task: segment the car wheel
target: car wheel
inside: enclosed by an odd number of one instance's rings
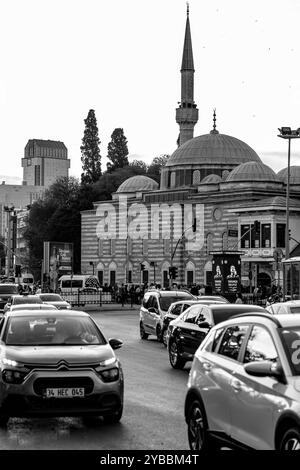
[[[186,362],[186,361],[181,358],[179,353],[178,348],[176,341],[174,341],[170,344],[169,351],[169,360],[172,367],[176,369],[182,369],[184,366]]]
[[[113,413],[105,416],[103,418],[105,423],[108,424],[115,424],[119,422],[121,420],[123,412],[123,406],[121,409],[116,412]]]
[[[189,445],[191,450],[210,450],[219,448],[212,439],[209,438],[208,432],[208,428],[206,416],[204,408],[200,401],[196,399],[191,404],[189,408],[187,416],[188,436]]]
[[[279,444],[279,450],[282,451],[289,451],[300,450],[300,430],[296,428],[291,428],[284,433]]]
[[[167,347],[167,330],[165,327],[162,332],[162,341],[164,346]]]
[[[157,340],[160,342],[162,342],[162,330],[160,325],[158,325],[156,330]]]
[[[147,340],[149,335],[145,332],[144,326],[142,322],[140,322],[140,338],[143,340]]]

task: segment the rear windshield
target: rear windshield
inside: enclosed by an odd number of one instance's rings
[[[159,299],[160,306],[162,310],[167,311],[172,303],[179,301],[190,300],[194,299],[192,298],[194,297],[187,293],[183,294],[183,292],[181,295],[175,296],[169,295],[171,296],[165,295],[167,296],[161,296]]]
[[[22,297],[16,297],[13,299],[13,303],[14,305],[25,304],[30,304],[32,303],[37,304],[41,304],[43,303],[41,299],[38,297],[31,297],[26,296]]]
[[[265,312],[263,311],[265,310],[260,307],[256,306],[251,306],[242,305],[238,306],[234,303],[234,308],[229,308],[231,307],[227,304],[226,303],[227,307],[214,309],[213,305],[212,307],[211,305],[212,312],[213,310],[214,323],[217,324],[230,318],[236,315],[253,312]],[[221,305],[223,304],[218,304]]]
[[[13,285],[5,285],[5,286],[0,284],[0,294],[16,294],[18,292],[17,287],[18,286],[11,284]]]
[[[72,282],[69,278],[69,280],[65,280],[61,281],[61,287],[64,288],[72,288],[70,287],[77,288],[82,288],[83,286],[83,280],[74,280],[73,278]]]
[[[62,301],[62,299],[59,295],[55,294],[40,294],[40,299],[41,297],[42,301]]]

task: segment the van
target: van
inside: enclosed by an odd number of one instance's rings
[[[90,291],[96,291],[101,288],[97,277],[93,275],[64,275],[59,278],[58,283],[59,288],[62,293],[67,292],[78,292],[78,290],[83,291],[81,290]]]
[[[29,286],[32,290],[34,283],[34,278],[32,274],[30,273],[23,273],[21,277],[20,279],[19,277],[20,283],[22,286],[23,287],[27,287]],[[18,282],[18,278],[16,278],[16,282]]]

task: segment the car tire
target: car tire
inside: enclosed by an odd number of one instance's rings
[[[145,332],[144,326],[142,322],[140,322],[140,338],[143,340],[147,340],[149,335]]]
[[[162,342],[165,347],[167,347],[167,328],[163,328],[162,333]]]
[[[205,410],[200,400],[196,399],[192,401],[189,407],[187,415],[188,437],[189,446],[191,450],[199,451],[203,451],[214,450],[220,449],[220,445],[209,436],[207,420]]]
[[[116,424],[121,420],[123,412],[123,407],[121,407],[118,411],[111,414],[105,415],[103,418],[104,422],[107,424]]]
[[[178,347],[176,341],[174,341],[170,344],[169,349],[169,359],[171,366],[175,369],[183,369],[183,368],[185,365],[186,361],[180,357],[179,350],[178,352]]]
[[[287,430],[282,436],[279,442],[279,446],[278,446],[280,451],[285,451],[300,450],[300,429],[296,427]]]

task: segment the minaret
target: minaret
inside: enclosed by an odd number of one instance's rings
[[[185,34],[183,53],[181,71],[181,101],[179,104],[179,108],[176,109],[176,121],[179,125],[180,131],[178,142],[179,146],[193,138],[194,127],[198,120],[198,110],[196,105],[194,102],[194,68],[192,46],[189,17],[189,5],[187,2],[187,14]]]

